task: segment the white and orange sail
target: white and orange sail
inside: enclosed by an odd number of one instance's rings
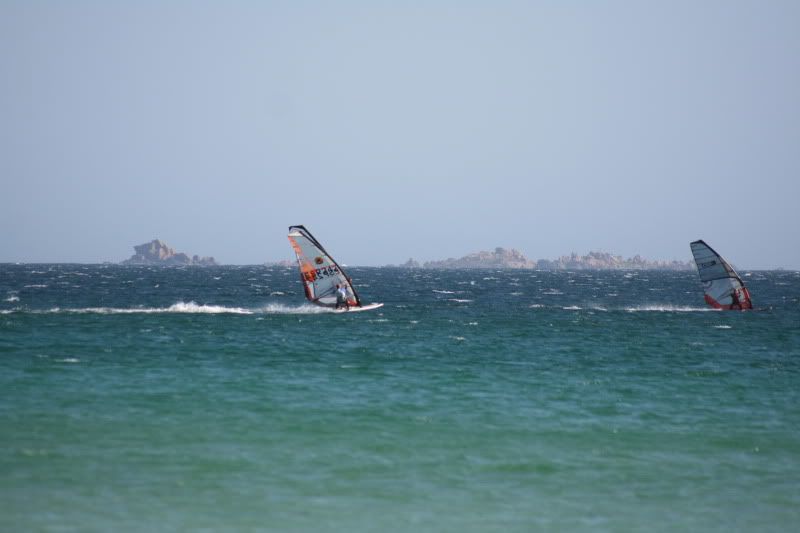
[[[752,301],[748,290],[739,276],[727,261],[702,240],[698,240],[690,243],[691,248],[700,278],[703,284],[705,293],[705,300],[712,308],[727,310],[737,310],[752,309]]]
[[[335,307],[337,300],[336,293],[337,285],[343,285],[346,289],[348,306],[361,307],[361,300],[353,287],[350,279],[336,262],[303,225],[289,226],[288,238],[295,252],[300,270],[301,279],[304,285],[306,298],[312,303],[328,307]]]

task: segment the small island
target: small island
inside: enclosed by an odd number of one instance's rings
[[[200,257],[197,255],[189,256],[188,254],[180,252],[176,253],[174,249],[158,239],[134,247],[135,253],[129,259],[122,261],[122,265],[186,265],[209,266],[217,266],[218,264],[213,257]]]
[[[470,254],[457,259],[453,258],[437,261],[429,261],[422,264],[411,258],[399,268],[460,269],[478,268],[493,269],[527,269],[550,270],[694,270],[693,263],[680,261],[649,260],[637,255],[631,258],[625,258],[605,252],[594,251],[582,256],[575,253],[552,260],[545,259],[531,260],[515,249],[506,249],[499,247],[492,251],[483,251]]]

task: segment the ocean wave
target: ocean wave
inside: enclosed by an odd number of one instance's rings
[[[432,292],[440,294],[455,294],[455,292],[454,291],[442,290],[433,289]]]
[[[62,308],[56,307],[45,310],[31,310],[18,308],[0,311],[5,314],[17,312],[21,313],[42,314],[148,314],[171,313],[202,314],[254,314],[253,310],[242,308],[200,304],[191,301],[189,302],[178,302],[168,307],[159,308],[153,307],[124,308],[102,307],[70,308]]]
[[[258,312],[269,314],[311,314],[332,313],[337,312],[332,308],[323,307],[309,304],[303,304],[296,306],[292,306],[280,304],[269,304],[258,309]]]
[[[701,312],[716,311],[715,309],[708,307],[675,306],[673,305],[645,305],[643,306],[627,307],[623,310],[630,312]]]
[[[9,297],[4,300],[4,301],[9,302],[17,302],[19,301],[19,297],[15,295],[10,295]]]
[[[563,292],[556,289],[545,289],[547,290],[542,291],[541,290],[542,294],[551,295],[563,295]]]

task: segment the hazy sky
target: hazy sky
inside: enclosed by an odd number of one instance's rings
[[[666,259],[690,259],[689,241],[701,237],[741,268],[800,267],[800,1],[760,1],[344,2],[39,2],[2,0],[0,14],[0,261],[119,261],[133,254],[132,246],[159,237],[180,251],[213,256],[223,263],[256,263],[294,257],[285,236],[289,224],[306,224],[341,263],[371,265],[455,257],[496,246],[515,247],[533,259],[593,250]]]

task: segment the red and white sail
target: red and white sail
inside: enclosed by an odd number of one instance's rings
[[[705,292],[705,301],[714,308],[727,310],[752,309],[752,304],[749,292],[740,277],[725,259],[723,258],[702,240],[697,240],[690,244],[700,278],[703,283]]]
[[[289,226],[288,238],[295,252],[300,270],[301,279],[304,285],[306,297],[312,303],[324,306],[335,307],[337,300],[336,293],[337,285],[342,285],[346,288],[348,305],[353,306],[360,306],[361,302],[349,278],[341,268],[304,226]]]

